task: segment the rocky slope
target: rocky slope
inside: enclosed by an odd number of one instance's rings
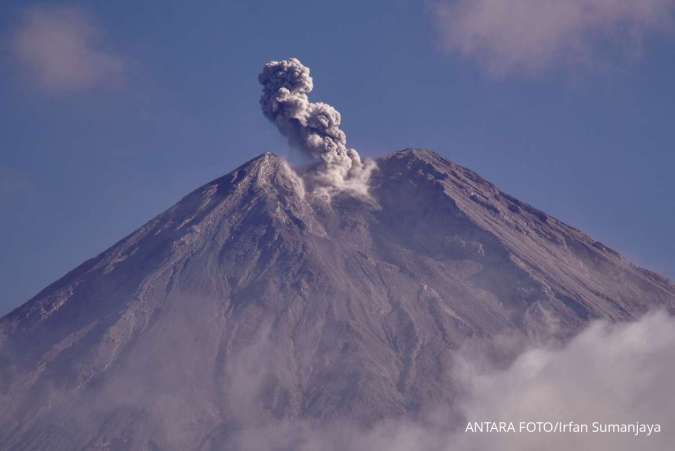
[[[241,433],[279,422],[301,420],[321,424],[344,419],[366,424],[394,416],[414,417],[430,405],[453,404],[452,355],[463,343],[507,334],[531,341],[570,337],[594,317],[628,321],[652,307],[675,307],[675,286],[665,278],[630,264],[614,251],[577,230],[503,193],[478,175],[427,150],[405,150],[380,159],[371,183],[372,200],[337,195],[330,204],[314,201],[304,192],[297,175],[279,157],[267,153],[197,190],[100,255],[88,261],[0,320],[0,422],[0,449],[235,450]]]

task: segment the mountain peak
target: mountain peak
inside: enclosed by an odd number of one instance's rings
[[[383,157],[379,161],[384,164],[396,164],[401,170],[405,166],[409,176],[415,172],[424,173],[426,177],[427,175],[439,180],[453,178],[460,183],[466,183],[474,185],[476,189],[486,190],[494,192],[498,189],[491,183],[473,171],[449,160],[437,153],[429,149],[407,148]]]
[[[0,449],[55,449],[43,437],[65,444],[61,449],[91,449],[130,436],[142,444],[128,449],[189,449],[189,443],[227,444],[236,439],[238,426],[286,418],[348,418],[365,422],[417,413],[421,404],[453,400],[453,388],[445,379],[454,351],[467,341],[506,333],[530,341],[570,337],[596,317],[615,321],[635,318],[653,306],[674,309],[675,287],[665,279],[627,263],[620,255],[576,229],[508,195],[477,174],[428,150],[406,149],[381,158],[369,182],[373,205],[344,195],[327,208],[303,194],[301,181],[285,160],[269,152],[256,157],[225,176],[205,184],[107,250],[66,275],[0,321],[0,400],[5,408],[0,415]],[[159,432],[163,423],[185,441],[171,446]]]
[[[221,178],[233,184],[240,184],[246,182],[251,182],[256,185],[268,185],[273,182],[274,178],[286,163],[284,159],[273,153],[266,152],[246,162],[229,174]]]
[[[431,161],[444,160],[438,153],[430,149],[416,148],[404,148],[389,155],[388,158],[414,158],[422,160],[429,162]]]

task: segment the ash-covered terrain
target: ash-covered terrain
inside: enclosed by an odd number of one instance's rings
[[[0,400],[3,404],[0,449],[23,450],[199,450],[242,449],[242,438],[275,424],[301,422],[306,425],[355,423],[363,427],[391,418],[417,418],[438,405],[452,408],[456,393],[453,377],[453,354],[466,342],[487,341],[504,333],[528,343],[569,338],[592,319],[633,320],[652,307],[674,308],[675,288],[667,279],[635,266],[589,236],[503,193],[478,175],[429,151],[408,149],[380,159],[370,181],[370,198],[336,194],[330,202],[314,199],[303,188],[302,180],[283,159],[267,153],[197,190],[117,244],[60,279],[0,321]],[[287,447],[256,449],[301,449],[279,438]]]

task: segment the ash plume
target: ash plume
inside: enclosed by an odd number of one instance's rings
[[[330,196],[332,192],[345,190],[368,196],[368,179],[375,166],[372,160],[363,160],[355,149],[348,147],[346,134],[341,128],[341,114],[329,104],[318,102],[311,102],[308,97],[314,87],[309,67],[304,66],[296,57],[285,60],[267,62],[258,78],[263,90],[260,102],[264,115],[275,124],[281,133],[288,138],[289,144],[311,158],[319,161],[318,170],[312,173],[312,179],[317,185],[317,193]]]

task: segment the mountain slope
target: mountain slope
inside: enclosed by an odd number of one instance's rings
[[[675,288],[667,279],[634,266],[613,251],[575,229],[503,193],[476,174],[429,151],[405,150],[381,159],[371,181],[372,202],[339,195],[329,204],[310,200],[296,174],[278,157],[267,153],[199,189],[97,257],[91,259],[0,320],[0,401],[8,407],[0,418],[0,449],[232,449],[242,431],[283,420],[302,419],[323,423],[340,419],[369,423],[384,418],[419,415],[428,405],[453,403],[452,355],[463,343],[507,333],[528,341],[570,337],[591,319],[629,320],[654,307],[674,308]]]

